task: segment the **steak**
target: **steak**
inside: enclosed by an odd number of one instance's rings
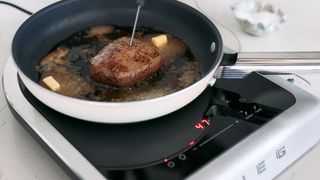
[[[146,43],[138,39],[134,39],[134,42],[132,46],[129,47],[130,37],[122,37],[109,44],[102,49],[97,55],[90,60],[90,74],[91,78],[98,82],[103,83],[114,86],[121,87],[131,86],[151,76],[155,73],[162,67],[163,61],[161,55],[159,51],[156,47],[151,44]]]

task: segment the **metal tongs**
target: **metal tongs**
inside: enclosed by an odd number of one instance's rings
[[[137,0],[136,2],[138,7],[137,8],[136,16],[135,19],[133,28],[132,33],[132,34],[131,38],[130,43],[129,45],[131,46],[133,45],[133,41],[135,33],[138,20],[141,7],[143,7],[145,2],[145,0]]]

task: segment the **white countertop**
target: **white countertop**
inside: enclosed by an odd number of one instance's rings
[[[288,22],[285,29],[270,36],[261,38],[253,37],[243,33],[233,17],[230,6],[238,0],[197,0],[199,6],[217,25],[222,34],[225,45],[237,51],[247,52],[272,51],[320,51],[319,41],[320,43],[320,13],[319,9],[320,5],[320,1],[308,0],[301,1],[295,0],[266,0],[283,10],[288,15]],[[36,179],[57,180],[70,179],[55,162],[51,158],[20,125],[11,114],[7,106],[2,90],[2,83],[1,81],[0,104],[0,180]],[[10,55],[10,50],[12,39],[16,30],[28,16],[10,7],[0,4],[0,10],[1,14],[0,19],[0,74],[2,74],[5,63]],[[303,179],[314,180],[319,179],[318,162],[320,162],[320,145],[317,145],[281,174],[277,179],[280,180],[298,180]],[[34,12],[57,0],[7,0],[33,12]],[[320,76],[309,75],[304,77],[308,79],[312,84],[316,84],[320,87],[319,80]],[[192,6],[196,7],[195,1],[191,0],[180,0]],[[237,42],[237,38],[240,41],[241,49]],[[315,89],[315,94],[320,95]]]

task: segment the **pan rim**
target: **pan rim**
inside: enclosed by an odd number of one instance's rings
[[[63,98],[72,102],[96,106],[108,106],[113,107],[126,106],[135,104],[137,105],[149,103],[151,104],[160,102],[166,99],[181,95],[188,91],[189,91],[200,84],[204,83],[208,84],[208,82],[204,82],[208,77],[214,78],[213,76],[221,63],[223,54],[223,41],[221,35],[219,31],[213,22],[206,16],[198,10],[186,4],[179,1],[165,0],[161,0],[167,3],[179,6],[179,8],[183,8],[200,17],[204,22],[210,26],[211,30],[213,30],[216,36],[218,42],[215,42],[216,44],[219,43],[219,44],[213,53],[217,53],[217,57],[212,65],[208,70],[207,73],[202,76],[198,81],[187,87],[175,92],[162,96],[154,98],[142,100],[132,101],[119,102],[97,101],[85,100],[71,97],[67,96],[51,91],[37,83],[33,79],[29,78],[19,66],[16,61],[17,40],[22,32],[21,31],[31,22],[35,19],[41,17],[49,11],[53,10],[60,7],[61,5],[65,5],[76,1],[78,0],[70,0],[68,1],[62,1],[56,2],[42,9],[31,16],[23,23],[17,31],[14,37],[12,44],[12,56],[9,58],[12,58],[15,65],[18,71],[19,76],[23,75],[34,85],[40,88],[39,90],[47,92],[48,90],[52,96],[59,98]],[[208,51],[210,51],[210,47],[208,47]]]

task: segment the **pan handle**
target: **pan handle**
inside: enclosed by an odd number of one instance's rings
[[[242,78],[248,74],[254,71],[259,72],[263,74],[303,74],[320,73],[320,52],[257,52],[253,53],[224,54],[222,62],[217,71],[215,75],[216,78],[223,78],[227,79],[238,78]]]

